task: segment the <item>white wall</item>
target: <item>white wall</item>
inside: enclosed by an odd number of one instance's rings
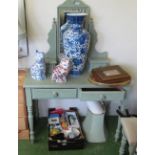
[[[95,0],[97,1],[91,0],[82,0],[91,7],[91,15],[94,20],[95,26],[98,36],[98,42],[96,46],[97,50],[101,52],[108,51],[110,60],[112,64],[118,64],[124,67],[132,76],[132,80],[131,89],[128,95],[127,105],[131,111],[136,112],[137,98],[137,86],[136,88],[137,83],[136,79],[137,77],[136,72],[137,74],[137,49],[136,45],[137,41],[136,34],[137,34],[136,25],[136,11],[137,7],[136,4],[136,0]],[[30,67],[34,62],[34,53],[36,49],[47,52],[49,47],[47,40],[49,30],[50,31],[52,23],[52,19],[57,16],[57,6],[65,1],[63,0],[45,0],[47,1],[39,0],[26,0],[28,28],[29,46],[30,56],[26,58],[19,60],[19,67]],[[39,101],[40,112],[41,116],[45,116],[47,112],[47,106],[55,106],[57,102],[59,106],[70,106],[76,104],[80,109],[80,111],[84,116],[86,112],[86,108],[84,103],[77,100],[67,100],[67,102],[61,100],[57,101]],[[111,103],[110,114],[114,114],[118,103]]]

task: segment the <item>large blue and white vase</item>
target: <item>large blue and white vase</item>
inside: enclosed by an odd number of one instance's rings
[[[64,50],[63,47],[63,35],[66,30],[70,27],[70,22],[67,17],[67,13],[65,13],[65,17],[66,21],[65,24],[63,24],[60,28],[60,50],[62,54]]]
[[[36,50],[36,61],[32,66],[30,70],[31,72],[31,77],[35,80],[45,80],[46,78],[46,74],[45,76],[46,71],[45,58],[45,54],[42,52]]]
[[[64,54],[72,60],[72,64],[73,64],[70,74],[74,76],[79,75],[81,74],[85,66],[85,65],[87,58],[88,49],[89,49],[90,36],[89,34],[83,27],[84,20],[87,15],[86,13],[67,13],[67,23],[65,28],[64,28],[65,30],[62,35],[63,44],[63,48]]]

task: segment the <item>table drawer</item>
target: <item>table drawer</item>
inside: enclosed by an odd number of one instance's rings
[[[61,98],[76,98],[77,96],[77,90],[75,89],[32,89],[32,98],[35,99],[46,99]]]
[[[115,101],[119,100],[117,101],[123,100],[125,95],[125,91],[115,88],[81,88],[80,90],[79,88],[78,95],[79,99],[84,100],[92,100],[97,101],[101,100],[110,101]]]

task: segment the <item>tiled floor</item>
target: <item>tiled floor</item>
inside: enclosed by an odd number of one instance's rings
[[[80,150],[76,150],[58,151],[48,151],[47,134],[47,119],[44,118],[40,119],[36,125],[36,140],[35,144],[30,144],[30,142],[26,140],[20,140],[19,143],[19,155],[118,155],[118,154],[120,143],[115,143],[114,141],[114,137],[115,131],[117,124],[117,117],[112,117],[112,116],[106,118],[106,125],[108,132],[108,137],[106,142],[105,143],[95,144],[86,144],[85,148]]]

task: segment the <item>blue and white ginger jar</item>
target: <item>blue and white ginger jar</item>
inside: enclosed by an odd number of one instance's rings
[[[89,34],[83,27],[84,20],[87,15],[86,13],[67,13],[67,21],[62,29],[62,30],[63,50],[65,55],[71,59],[73,64],[72,69],[70,73],[72,75],[80,75],[82,72],[84,68],[87,58],[88,49],[89,49],[90,36]]]
[[[45,74],[46,70],[45,61],[45,56],[43,52],[40,52],[36,50],[36,61],[32,66],[30,70],[31,72],[31,77],[36,80],[42,80],[46,79],[46,75]]]

